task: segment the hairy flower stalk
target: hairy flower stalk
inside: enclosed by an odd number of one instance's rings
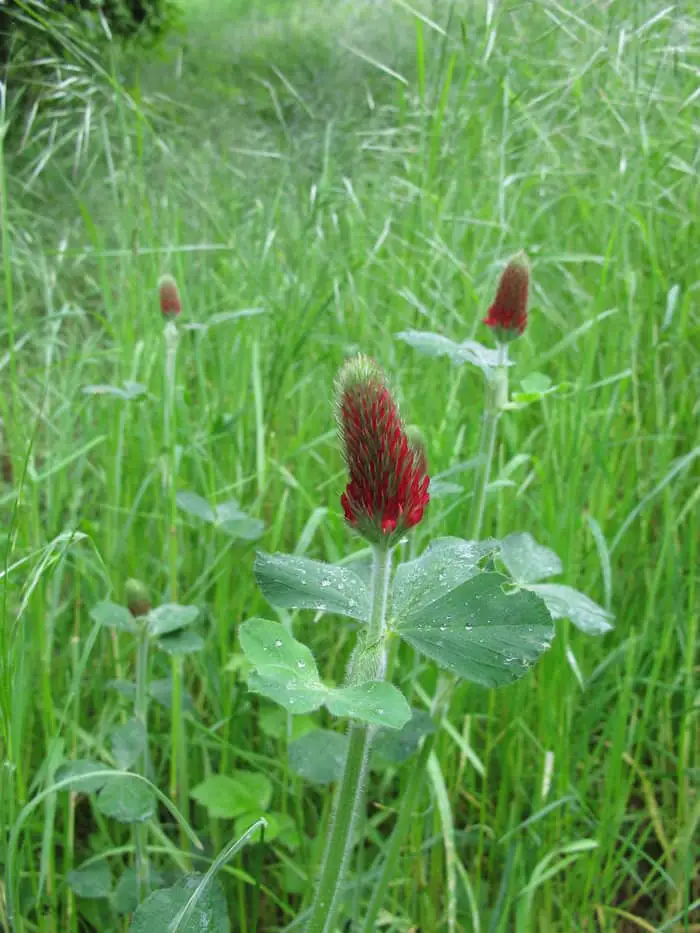
[[[164,319],[165,364],[164,381],[165,385],[164,434],[167,462],[166,474],[169,503],[168,550],[169,558],[169,597],[172,602],[177,602],[177,540],[176,525],[177,517],[176,488],[176,476],[177,468],[175,400],[176,394],[176,367],[179,338],[176,320],[182,309],[180,294],[176,281],[172,276],[166,275],[159,279],[158,286],[160,309]],[[176,799],[180,808],[184,810],[187,805],[185,737],[183,726],[183,659],[174,655],[171,662],[172,691],[170,780],[169,787],[171,798]]]
[[[139,624],[137,639],[137,647],[135,681],[134,716],[143,728],[144,737],[148,735],[147,724],[148,700],[148,659],[149,643],[145,617],[135,616]],[[139,821],[134,827],[135,862],[137,895],[139,902],[149,893],[149,866],[147,848],[147,826]],[[140,761],[141,773],[145,775],[148,769],[148,756],[146,739],[144,751]]]
[[[358,646],[348,671],[346,683],[369,679],[383,680],[386,672],[386,613],[391,571],[391,547],[404,532],[419,522],[428,503],[426,461],[423,451],[409,443],[404,426],[383,375],[374,362],[358,356],[343,368],[336,383],[339,430],[350,479],[341,501],[348,523],[373,544],[373,553],[371,613],[368,628]],[[345,871],[354,848],[356,830],[363,803],[369,759],[375,728],[352,722],[349,731],[349,744],[341,780],[337,788],[318,886],[307,923],[306,933],[332,933]]]

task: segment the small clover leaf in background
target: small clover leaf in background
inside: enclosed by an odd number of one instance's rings
[[[77,792],[92,793],[101,789],[106,783],[110,774],[115,773],[113,769],[99,762],[89,759],[80,759],[72,761],[64,762],[56,771],[54,778],[57,783],[73,779],[72,783],[68,785],[63,789]]]
[[[96,799],[96,805],[99,811],[105,815],[125,823],[143,822],[149,819],[156,813],[156,799],[150,787],[142,780],[136,777],[122,775],[110,779],[99,793]]]
[[[299,556],[280,554],[273,555],[260,552],[256,556],[254,571],[260,589],[271,604],[279,608],[306,609],[322,610],[364,621],[368,620],[370,609],[370,596],[368,588],[360,576],[347,566],[335,565]]]
[[[316,662],[309,648],[295,640],[282,624],[262,619],[251,619],[240,625],[239,636],[244,655],[255,669],[248,678],[249,688],[273,700],[293,713],[308,713],[324,705],[335,715],[399,729],[410,717],[410,708],[400,691],[389,683],[370,681],[345,687],[329,687],[320,681]]]
[[[193,874],[184,877],[171,887],[151,893],[135,911],[129,933],[166,933],[188,903],[195,892],[202,882],[204,876]],[[222,887],[215,878],[207,882],[186,922],[177,926],[178,933],[230,933],[230,929],[225,897]]]
[[[150,697],[167,710],[172,710],[172,678],[168,677],[160,679],[151,680],[148,685],[148,692]],[[196,710],[194,702],[191,695],[187,690],[183,690],[182,702],[184,711],[196,716]]]
[[[208,815],[213,818],[232,819],[252,811],[264,812],[270,804],[272,793],[272,786],[268,777],[262,773],[242,770],[235,770],[228,774],[213,775],[207,778],[190,791],[190,796],[207,809]]]
[[[488,378],[495,368],[503,364],[499,351],[488,348],[476,341],[468,340],[458,343],[440,334],[425,331],[407,330],[396,334],[397,338],[424,355],[433,357],[448,356],[455,365],[461,365],[466,362],[479,368]],[[506,361],[504,365],[513,366],[512,361]]]
[[[410,718],[401,729],[397,730],[381,728],[377,733],[373,742],[373,765],[377,759],[395,765],[401,764],[413,755],[420,745],[422,738],[435,732],[435,726],[430,715],[426,710],[418,709],[412,709]]]
[[[537,543],[531,534],[524,532],[518,532],[509,535],[500,541],[500,557],[514,580],[518,583],[532,583],[562,573],[563,569],[561,560],[554,551]]]
[[[112,753],[119,769],[126,770],[132,766],[146,750],[147,742],[147,733],[144,723],[134,717],[111,731],[110,736],[112,748]]]
[[[516,582],[542,599],[547,607],[552,619],[568,618],[580,630],[589,635],[604,634],[613,628],[613,616],[583,593],[569,586],[551,583],[544,584],[537,582],[564,572],[561,561],[554,551],[537,543],[528,532],[511,534],[500,542],[500,557]]]
[[[139,889],[135,865],[124,870],[120,877],[114,890],[113,905],[118,914],[129,914],[135,911],[139,903]],[[160,873],[155,870],[149,861],[148,866],[148,886],[151,891],[163,887],[164,880]]]
[[[201,636],[194,632],[182,630],[164,636],[157,641],[158,646],[167,653],[176,656],[183,656],[197,652],[203,649],[204,645],[204,641]]]
[[[135,633],[139,630],[130,611],[125,607],[109,601],[102,601],[94,606],[90,612],[90,616],[94,622],[104,627]]]
[[[176,494],[177,505],[186,513],[217,527],[232,537],[247,540],[257,540],[264,533],[264,524],[261,520],[253,518],[240,509],[238,501],[234,499],[213,506],[205,499],[192,491],[181,491]]]
[[[68,873],[66,880],[70,888],[78,895],[85,898],[108,898],[112,891],[112,875],[109,865],[106,860],[101,860],[73,870]]]
[[[200,611],[197,606],[183,606],[173,603],[168,603],[151,610],[146,617],[148,632],[151,637],[162,636],[186,628],[196,620]]]
[[[344,734],[325,729],[316,729],[291,742],[288,749],[289,768],[295,774],[310,782],[322,785],[328,784],[338,779],[341,775],[348,748],[348,737]]]
[[[581,631],[589,635],[601,635],[613,629],[613,616],[583,593],[565,585],[548,583],[550,584],[529,584],[527,589],[539,596],[544,602],[553,619],[567,618]]]

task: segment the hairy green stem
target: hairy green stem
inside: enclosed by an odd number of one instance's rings
[[[426,769],[437,739],[437,731],[424,739],[417,759],[411,763],[409,780],[401,797],[398,819],[385,850],[385,855],[379,876],[374,887],[362,928],[360,933],[371,933],[376,929],[377,919],[392,879],[395,875],[401,851],[423,784]],[[487,385],[486,400],[482,425],[480,461],[469,518],[468,531],[470,539],[478,540],[482,529],[487,491],[495,452],[498,422],[508,395],[508,383],[507,368],[508,358],[507,345],[500,344],[498,365]],[[446,714],[447,699],[438,704],[437,717],[438,721]]]
[[[506,344],[500,344],[498,365],[493,372],[487,385],[486,402],[483,416],[479,458],[480,462],[476,477],[468,524],[468,535],[471,540],[478,540],[482,529],[487,493],[495,451],[498,424],[503,407],[508,395],[507,372],[508,353]]]
[[[324,854],[320,878],[306,928],[306,933],[330,933],[334,928],[334,918],[338,908],[339,896],[348,862],[354,847],[354,834],[364,797],[364,789],[374,728],[353,722],[349,731],[349,744],[342,777],[336,792],[330,826]],[[391,566],[391,552],[376,546],[374,552],[372,583],[372,610],[365,645],[376,646],[378,654],[374,678],[381,681],[384,677],[386,666],[386,653],[383,642],[385,632],[387,600]],[[354,676],[352,665],[348,677]]]
[[[177,519],[176,484],[177,462],[176,427],[176,362],[179,337],[175,321],[168,321],[165,326],[165,382],[164,435],[166,448],[169,510],[168,533],[169,599],[175,603],[178,597],[177,564]],[[187,805],[187,794],[185,760],[185,738],[183,726],[183,662],[181,657],[173,656],[171,663],[172,693],[171,726],[171,749],[169,789],[171,798],[176,800],[183,813]]]
[[[145,738],[145,747],[143,755],[139,763],[141,772],[144,776],[148,757],[147,749],[148,739],[147,715],[148,705],[147,689],[148,685],[148,662],[149,638],[145,620],[138,618],[139,629],[137,640],[134,713],[135,717],[143,726]],[[134,827],[134,835],[137,891],[138,901],[141,902],[148,892],[149,882],[149,872],[147,852],[147,826],[143,823],[136,823]]]

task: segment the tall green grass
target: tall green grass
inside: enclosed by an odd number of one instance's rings
[[[418,356],[393,336],[407,326],[437,330],[454,338],[485,337],[479,326],[502,259],[522,246],[534,260],[532,325],[519,345],[515,381],[538,369],[566,388],[560,395],[502,419],[498,477],[487,504],[487,531],[499,535],[524,528],[562,556],[568,582],[614,610],[615,633],[594,641],[561,622],[552,651],[524,681],[495,693],[462,687],[438,743],[438,797],[426,792],[381,922],[384,930],[446,929],[445,860],[457,874],[458,924],[481,933],[553,930],[685,930],[697,923],[696,684],[699,434],[697,61],[700,21],[691,6],[628,0],[612,4],[371,4],[266,4],[255,12],[222,2],[198,3],[168,49],[146,61],[116,53],[102,72],[85,55],[18,99],[19,74],[10,72],[3,99],[1,408],[6,481],[1,490],[4,550],[0,639],[0,853],[23,805],[50,782],[62,757],[108,757],[107,732],[129,714],[108,680],[133,676],[130,645],[92,627],[87,610],[106,596],[120,600],[128,576],[144,578],[158,598],[168,592],[169,506],[164,484],[162,330],[154,284],[164,270],[177,276],[183,295],[182,333],[177,400],[178,486],[219,501],[234,496],[267,524],[262,546],[336,559],[357,545],[343,525],[337,499],[344,479],[329,404],[332,378],[344,357],[359,347],[377,358],[395,378],[409,420],[423,427],[435,472],[467,462],[477,449],[482,388],[477,373]],[[236,626],[248,616],[270,613],[252,583],[253,548],[179,514],[176,528],[180,599],[205,606],[207,644],[184,668],[195,711],[187,720],[187,785],[237,766],[263,769],[275,783],[274,809],[294,816],[301,844],[246,850],[225,870],[233,930],[272,930],[306,905],[327,813],[326,797],[288,772],[283,739],[236,671]],[[114,867],[129,857],[130,835],[93,811],[85,797],[58,795],[37,810],[23,832],[20,862],[24,930],[110,930],[104,904],[74,898],[65,874],[94,853],[110,852]],[[405,770],[378,775],[361,863],[368,881],[391,826]],[[293,625],[312,639],[329,679],[342,677],[348,623],[303,615]],[[466,495],[430,505],[430,532],[463,535],[469,504]],[[189,862],[165,816],[147,835],[155,857],[169,868]],[[158,786],[168,787],[170,722],[166,711],[156,708],[151,722]],[[212,821],[194,804],[190,815],[211,859],[232,837],[231,823]],[[84,392],[86,385],[143,382],[147,395],[129,402]],[[403,688],[418,705],[435,685],[406,659]],[[214,312],[264,310],[207,327]],[[446,806],[455,825],[454,845],[442,845]]]

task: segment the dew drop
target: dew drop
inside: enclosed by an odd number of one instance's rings
[[[447,630],[447,626],[446,624],[442,624],[439,628],[443,632]]]
[[[300,659],[300,660],[297,661],[297,667],[300,669],[304,669],[306,665],[304,661]]]
[[[278,648],[282,647],[283,643],[281,639],[277,639],[274,644],[275,644],[275,647]]]
[[[320,582],[320,586],[323,588],[327,588],[331,585],[331,581],[327,578],[323,578]]]
[[[466,632],[470,632],[473,630],[473,626],[471,623],[467,623],[465,626],[465,630]]]

